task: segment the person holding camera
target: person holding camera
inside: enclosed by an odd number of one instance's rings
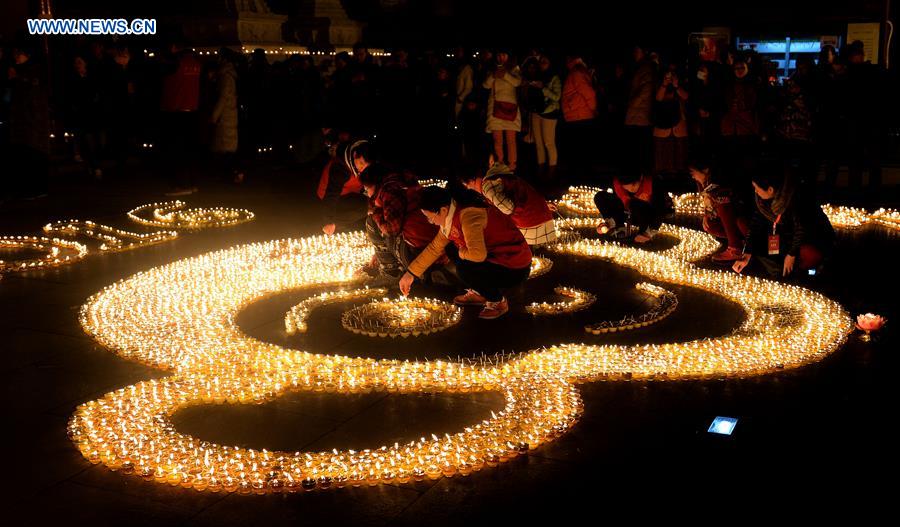
[[[673,173],[683,172],[686,168],[688,149],[688,129],[685,117],[685,104],[688,99],[688,92],[680,85],[678,76],[674,69],[669,69],[663,76],[661,82],[656,91],[652,118],[655,167],[656,174]]]

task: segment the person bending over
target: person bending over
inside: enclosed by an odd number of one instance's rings
[[[330,151],[332,155],[322,172],[317,190],[317,196],[322,200],[325,207],[325,223],[321,230],[326,234],[332,234],[342,231],[351,230],[361,224],[366,217],[367,203],[366,197],[362,194],[363,189],[358,177],[359,171],[354,163],[354,152],[359,149],[368,145],[368,141],[363,140],[355,141],[345,140],[340,142]]]
[[[723,263],[730,263],[740,258],[745,242],[745,237],[749,230],[749,222],[746,217],[739,214],[735,197],[731,188],[716,181],[711,163],[705,160],[695,160],[689,164],[689,171],[697,185],[697,189],[703,201],[703,217],[702,224],[704,231],[718,238],[727,240],[727,247],[721,251],[712,255],[712,261]]]
[[[833,247],[835,235],[832,225],[809,191],[798,185],[790,175],[783,172],[759,173],[752,176],[752,184],[755,191],[756,210],[751,222],[744,254],[732,264],[734,271],[740,273],[754,260],[767,275],[774,277],[781,276],[786,277],[795,273],[817,268]]]
[[[514,174],[510,168],[503,163],[495,162],[491,155],[489,169],[483,177],[476,171],[464,172],[460,179],[465,187],[481,194],[502,213],[508,215],[521,232],[530,246],[537,246],[552,243],[557,240],[558,234],[551,210],[543,196],[536,191],[530,184]]]
[[[532,253],[522,234],[509,217],[487,203],[477,193],[467,190],[454,200],[447,190],[429,186],[422,191],[421,210],[430,223],[439,227],[438,233],[426,248],[411,264],[398,283],[402,294],[408,294],[415,278],[421,278],[428,267],[447,252],[454,261],[460,280],[470,289],[453,299],[456,305],[483,305],[479,317],[483,319],[496,319],[509,311],[508,302],[500,290],[514,287],[524,282],[529,276]]]
[[[625,237],[629,234],[626,224],[637,228],[637,233],[634,238],[634,242],[642,244],[651,240],[659,229],[663,218],[670,210],[667,194],[660,188],[660,182],[649,176],[645,176],[638,172],[625,172],[615,178],[613,184],[613,193],[601,191],[594,195],[594,201],[603,218],[597,228],[599,234]]]
[[[422,188],[411,173],[391,171],[374,160],[368,148],[359,148],[356,153],[356,165],[360,170],[359,179],[369,199],[366,223],[366,235],[375,248],[374,259],[364,271],[395,284],[403,272],[437,234],[437,227],[429,222],[421,212],[420,207]]]

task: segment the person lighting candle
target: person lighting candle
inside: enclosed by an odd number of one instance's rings
[[[439,227],[438,233],[427,247],[410,265],[399,281],[400,290],[404,295],[408,295],[415,278],[421,278],[428,267],[446,252],[454,260],[459,278],[470,289],[453,299],[456,305],[478,305],[483,306],[478,318],[495,319],[508,312],[508,302],[500,290],[522,284],[529,276],[532,253],[523,235],[509,217],[486,203],[482,197],[473,191],[465,190],[453,199],[449,191],[434,187],[429,187],[422,190],[420,206],[429,222]]]

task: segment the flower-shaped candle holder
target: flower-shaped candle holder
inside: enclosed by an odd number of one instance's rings
[[[425,298],[408,298],[390,299],[384,298],[346,311],[342,316],[342,324],[345,329],[355,333],[375,337],[404,337],[426,335],[447,329],[460,322],[462,310],[453,305],[439,300]]]

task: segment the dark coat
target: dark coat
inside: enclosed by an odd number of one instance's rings
[[[828,252],[834,242],[835,235],[832,225],[821,208],[816,202],[812,193],[803,188],[795,186],[789,177],[783,187],[771,200],[763,200],[756,196],[756,211],[751,221],[749,234],[747,238],[750,245],[748,252],[766,255],[768,247],[768,237],[773,231],[773,226],[780,213],[781,217],[775,231],[780,237],[780,253],[796,257],[799,253],[801,245],[812,245],[824,253]]]
[[[15,76],[10,82],[10,143],[14,145],[23,146],[42,153],[49,153],[49,143],[50,123],[48,94],[46,80],[39,66],[30,61],[14,66]]]

